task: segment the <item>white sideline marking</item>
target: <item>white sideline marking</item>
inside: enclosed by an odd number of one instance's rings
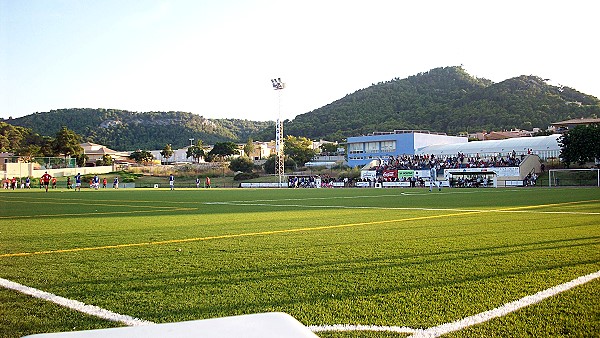
[[[543,211],[521,210],[499,209],[466,209],[444,208],[430,208],[408,207],[383,207],[361,206],[326,205],[314,205],[292,204],[276,204],[266,203],[244,202],[203,202],[203,204],[210,205],[223,205],[246,206],[286,207],[303,208],[345,209],[362,209],[385,210],[405,210],[428,211],[446,211],[472,213],[472,212],[487,213],[491,213],[495,212],[500,213],[524,213],[547,214],[559,214],[582,215],[600,215],[600,212],[588,212],[566,211]]]
[[[314,205],[292,204],[282,204],[260,203],[249,202],[245,203],[233,202],[205,202],[202,204],[213,205],[223,205],[246,206],[257,206],[280,207],[310,208],[320,208],[343,209],[364,209],[387,210],[406,210],[429,211],[445,211],[468,212],[485,212],[490,210],[468,209],[437,208],[427,208],[405,207],[381,207],[359,206],[328,205]]]
[[[128,326],[138,326],[154,324],[156,323],[129,316],[116,313],[110,311],[96,306],[90,305],[74,300],[65,298],[57,295],[20,284],[1,278],[0,279],[0,286],[26,294],[36,298],[43,299],[68,308],[90,315],[111,321],[123,323]]]
[[[480,313],[454,322],[444,324],[424,330],[420,330],[410,337],[417,338],[438,337],[444,334],[459,330],[488,321],[494,318],[501,317],[518,310],[524,307],[532,305],[543,300],[600,277],[600,271],[583,276],[570,281],[550,288],[529,296],[524,297],[516,301],[508,303],[498,308]]]
[[[367,195],[341,196],[314,197],[291,198],[271,199],[260,199],[248,201],[249,200],[240,200],[228,201],[231,203],[260,202],[268,202],[291,201],[321,200],[349,199],[374,198],[400,197],[403,196],[433,196],[429,193],[408,193],[402,192],[399,194],[389,194]],[[456,192],[455,190],[454,194],[462,194],[485,193],[482,191],[466,191]],[[215,204],[219,204],[216,201]],[[519,190],[513,190],[516,191],[521,191]]]
[[[426,329],[414,329],[406,327],[388,326],[346,325],[338,325],[308,326],[313,332],[328,331],[385,331],[403,333],[413,333],[409,338],[432,338],[463,329],[475,325],[483,323],[492,319],[504,316],[510,313],[531,305],[580,285],[584,284],[600,277],[600,271],[583,276],[570,281],[550,288],[537,293],[506,304],[500,307],[455,321]]]
[[[414,329],[406,327],[390,326],[356,325],[344,325],[340,324],[319,326],[307,326],[312,332],[331,331],[381,331],[412,334],[411,338],[432,338],[456,331],[497,318],[531,305],[580,285],[584,284],[600,277],[600,271],[583,276],[570,281],[522,298],[516,301],[508,303],[498,308],[480,313],[460,320],[425,329]],[[66,298],[0,278],[0,286],[10,289],[38,298],[43,299],[74,310],[108,320],[122,323],[129,326],[138,326],[156,324],[152,322],[125,315],[118,314],[102,308]]]

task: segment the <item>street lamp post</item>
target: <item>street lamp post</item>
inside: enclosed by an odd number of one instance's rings
[[[277,159],[276,163],[275,172],[279,179],[279,187],[281,187],[284,175],[284,153],[283,149],[284,145],[283,136],[283,122],[281,119],[281,90],[285,89],[285,85],[282,81],[280,77],[275,79],[271,79],[272,85],[274,90],[278,91],[278,115],[276,123],[276,151]]]

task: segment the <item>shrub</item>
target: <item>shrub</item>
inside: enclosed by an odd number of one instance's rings
[[[234,180],[237,181],[253,179],[260,177],[258,173],[240,173],[234,176]]]
[[[253,162],[250,158],[243,156],[230,160],[229,168],[233,171],[241,171],[247,173],[253,172],[252,171],[254,166]]]

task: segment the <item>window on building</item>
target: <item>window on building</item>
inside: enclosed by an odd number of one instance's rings
[[[363,143],[351,143],[349,144],[348,145],[349,153],[352,154],[359,153],[363,153]]]
[[[394,152],[396,149],[396,141],[394,140],[392,141],[382,141],[381,144],[381,152]]]
[[[379,152],[379,142],[368,142],[366,143],[365,144],[365,152],[368,153],[375,153]]]

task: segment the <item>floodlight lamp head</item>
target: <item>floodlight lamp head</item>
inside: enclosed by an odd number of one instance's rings
[[[277,90],[284,89],[285,85],[281,80],[281,78],[276,78],[278,79],[271,79],[272,85],[275,90]]]

